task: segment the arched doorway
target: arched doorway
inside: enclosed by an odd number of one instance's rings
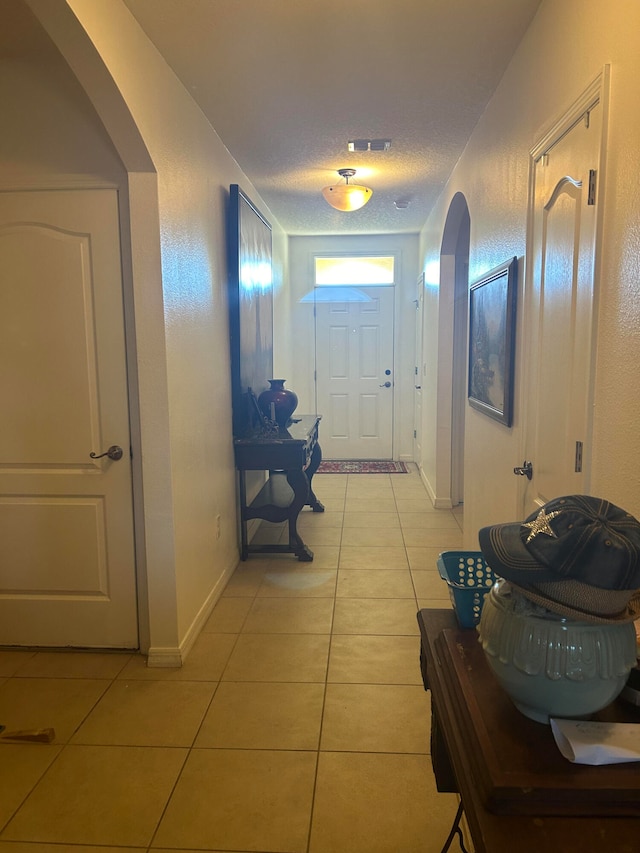
[[[464,487],[464,430],[466,399],[468,298],[469,245],[470,241],[470,216],[465,196],[458,192],[451,201],[444,228],[440,259],[441,329],[450,330],[446,338],[450,341],[449,356],[444,364],[439,365],[439,405],[441,409],[441,421],[450,420],[450,442],[448,446],[440,448],[444,465],[448,466],[451,507],[463,503]]]
[[[129,342],[128,379],[128,397],[131,408],[131,435],[135,533],[136,541],[137,589],[140,649],[152,655],[155,647],[163,653],[177,645],[175,621],[167,617],[176,604],[157,592],[168,589],[165,584],[167,573],[173,568],[167,538],[172,535],[165,508],[170,506],[171,485],[170,452],[166,430],[159,430],[158,425],[167,422],[166,379],[156,367],[165,356],[163,306],[159,296],[162,292],[160,237],[158,231],[158,188],[156,170],[145,141],[126,101],[80,20],[81,14],[65,4],[26,0],[26,4],[36,18],[30,24],[41,26],[86,94],[126,172],[126,181],[118,185],[123,295],[126,317],[125,326]],[[175,655],[169,665],[181,662],[179,655]],[[154,451],[142,453],[143,444]],[[161,434],[160,445],[155,444]]]

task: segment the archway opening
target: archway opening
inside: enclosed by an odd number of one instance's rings
[[[470,236],[470,217],[467,203],[463,193],[457,193],[452,199],[446,219],[441,247],[441,275],[440,286],[442,311],[441,327],[451,331],[450,363],[441,366],[439,372],[442,377],[445,373],[450,377],[449,389],[443,388],[440,404],[450,416],[450,444],[440,450],[448,459],[451,505],[456,506],[463,503],[464,493],[464,441],[466,398],[469,254]]]

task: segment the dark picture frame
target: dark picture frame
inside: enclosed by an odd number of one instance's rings
[[[230,189],[228,227],[229,310],[232,385],[233,433],[236,438],[243,437],[255,427],[255,409],[253,401],[262,391],[267,389],[273,374],[273,285],[272,262],[272,231],[270,223],[237,184],[231,184]]]
[[[469,344],[468,399],[469,405],[510,428],[513,421],[514,358],[517,282],[517,257],[513,257],[476,280],[470,287],[469,304]]]

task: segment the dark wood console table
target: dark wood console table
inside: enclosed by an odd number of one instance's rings
[[[324,512],[324,507],[315,495],[311,487],[311,481],[321,462],[321,452],[318,440],[319,415],[302,415],[286,429],[273,437],[260,435],[234,440],[236,466],[239,472],[241,524],[241,559],[246,560],[249,554],[275,552],[294,553],[300,561],[313,561],[313,553],[304,543],[297,530],[297,518],[303,507],[308,504],[314,512]],[[258,518],[272,522],[288,521],[289,540],[287,545],[249,545],[247,534],[247,521]],[[249,470],[269,471],[269,477],[257,496],[247,506],[245,473]]]
[[[549,727],[528,719],[515,708],[487,665],[475,631],[460,628],[452,610],[423,609],[418,612],[421,641],[420,661],[425,688],[431,691],[432,718],[431,757],[439,791],[459,792],[476,853],[604,853],[630,853],[640,846],[640,803],[640,768],[637,763],[592,767],[572,764],[561,756]],[[600,719],[638,722],[638,715],[622,703],[615,703],[596,716]]]

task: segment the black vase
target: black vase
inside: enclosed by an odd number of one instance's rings
[[[271,420],[276,422],[280,429],[285,429],[288,424],[292,414],[295,410],[298,404],[298,398],[295,392],[284,388],[285,379],[270,379],[269,382],[271,387],[260,394],[258,398],[258,403],[261,410],[264,415]]]

